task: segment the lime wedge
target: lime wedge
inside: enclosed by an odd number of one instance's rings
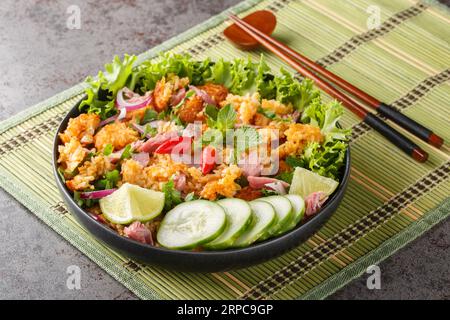
[[[162,212],[164,205],[164,193],[143,188],[132,184],[126,183],[120,187],[117,191],[108,196],[99,200],[100,207],[106,219],[113,223],[120,224],[128,224],[134,221],[139,221],[143,222],[148,221],[156,217]]]
[[[330,178],[324,177],[318,174],[298,166],[295,170],[289,192],[289,194],[296,194],[302,196],[304,200],[311,193],[320,191],[330,195],[334,192],[339,184],[338,182]]]

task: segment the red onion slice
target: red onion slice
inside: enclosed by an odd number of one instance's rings
[[[118,91],[115,103],[116,107],[120,109],[124,108],[128,111],[132,111],[140,109],[146,107],[152,100],[153,96],[151,91],[147,92],[144,96],[137,96],[133,97],[127,101],[124,98],[124,92],[124,88]]]
[[[200,96],[205,103],[216,106],[217,105],[214,99],[205,92],[205,91],[198,88],[194,86],[190,85],[189,88],[190,89],[194,91],[198,96]]]
[[[184,98],[186,96],[186,92],[185,88],[181,88],[176,94],[172,95],[170,102],[171,106],[175,106],[179,104]]]
[[[117,120],[121,120],[125,118],[126,118],[127,112],[127,108],[123,108],[119,109],[120,111],[119,116],[118,114]]]
[[[80,198],[83,199],[100,199],[105,197],[111,194],[117,190],[118,189],[105,189],[107,190],[102,190],[87,192],[81,192],[80,194]]]
[[[100,122],[99,127],[102,127],[110,123],[115,121],[117,119],[117,115],[110,117]]]

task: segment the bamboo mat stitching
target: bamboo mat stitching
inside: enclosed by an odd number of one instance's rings
[[[290,283],[300,276],[303,272],[322,260],[358,239],[358,235],[362,235],[388,220],[394,214],[399,210],[405,207],[422,194],[429,191],[447,178],[450,171],[450,162],[447,162],[427,174],[415,183],[396,195],[392,197],[388,201],[348,227],[342,231],[299,258],[293,261],[285,267],[259,283],[241,297],[243,299],[261,299],[265,296],[273,294],[283,286]]]
[[[428,8],[427,4],[419,3],[394,15],[386,20],[377,28],[354,36],[329,54],[315,62],[325,67],[328,67],[340,61],[359,47],[366,43],[376,39],[385,35],[392,31],[406,21],[418,15]]]
[[[44,131],[50,122],[50,128],[52,127],[53,123],[51,119],[46,121],[48,123],[41,128],[38,124],[35,130],[31,128],[21,133],[17,136],[11,139],[15,139],[13,142],[9,141],[0,144],[0,155],[12,150],[10,149],[18,146],[18,144],[22,144],[26,142],[27,138],[35,138],[39,136],[48,132]],[[414,89],[409,92],[408,94],[396,101],[402,101],[400,99],[407,99],[405,101],[410,104],[414,103],[414,102],[421,98],[425,93],[419,97],[416,91],[414,90],[419,87],[419,94],[424,91],[421,86],[423,84],[427,92],[440,83],[447,80],[442,80],[443,78],[437,75],[425,80]],[[188,52],[196,55],[202,52],[202,50],[210,48],[215,45],[225,40],[221,34],[216,34],[200,42],[200,43],[193,47],[194,51],[188,51]],[[122,264],[128,269],[135,272],[139,271],[141,268],[138,263],[131,260],[127,260]],[[268,8],[275,11],[284,6],[293,0],[285,0],[283,1],[278,1],[268,6]],[[61,201],[51,207],[55,211],[63,214],[68,212]],[[435,176],[431,174],[435,172],[438,177],[441,177],[443,173],[448,175],[448,163],[446,163],[447,166],[436,169],[428,175]],[[256,298],[263,295],[268,293],[259,294],[257,287],[255,285],[256,289],[249,289],[243,297],[247,296],[250,297],[256,296]],[[432,184],[427,188],[421,189],[421,185],[409,191],[413,193],[420,189],[420,193],[429,191],[433,187],[439,182],[436,182],[436,184]],[[319,249],[326,255],[327,250],[335,248],[333,244],[325,242],[325,244],[321,244],[324,248]],[[405,20],[420,13],[412,9],[413,7],[409,9],[403,11],[411,12],[409,14],[405,14]],[[318,253],[310,250],[309,255],[309,259],[305,260],[308,264],[308,260],[311,261],[311,257],[318,259]],[[418,99],[412,102],[411,103],[410,98],[406,98],[411,94]],[[290,271],[296,271],[299,266],[301,267],[301,263],[296,266],[292,267],[292,269],[287,269]],[[337,58],[342,59],[345,57],[339,52],[335,54]],[[269,281],[269,285],[271,284],[270,281],[277,278],[279,275],[274,274]],[[423,181],[428,182],[427,177],[425,177]],[[345,234],[341,237],[345,240],[346,238]],[[354,239],[358,239],[357,235],[354,235]],[[400,102],[399,102],[399,106],[404,107]],[[339,239],[335,242],[339,245]],[[403,15],[400,15],[400,18],[403,19]],[[389,24],[385,26],[391,28]],[[426,82],[431,78],[431,82]],[[56,125],[60,122],[56,120]],[[393,23],[396,25],[394,27],[400,23]],[[330,54],[325,57],[328,57],[332,54]],[[397,202],[393,201],[394,205]],[[396,22],[398,20],[392,19]],[[261,291],[265,291],[262,288]],[[254,290],[257,293],[253,293]],[[60,115],[62,118],[63,114]],[[444,76],[444,78],[449,76]],[[273,291],[275,292],[279,290]],[[313,249],[316,250],[317,248]]]

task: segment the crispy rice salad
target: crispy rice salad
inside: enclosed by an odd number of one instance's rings
[[[336,100],[324,104],[318,91],[310,80],[297,81],[284,69],[276,76],[264,62],[263,56],[257,64],[248,59],[196,61],[185,55],[167,54],[135,66],[136,57],[125,55],[122,61],[118,57],[94,78],[87,78],[86,96],[79,106],[80,115],[70,120],[60,139],[58,163],[61,177],[77,203],[91,214],[93,218],[115,230],[122,235],[143,243],[175,249],[213,250],[244,246],[285,233],[317,212],[338,185],[348,143],[349,130],[340,128],[337,123],[344,110]]]

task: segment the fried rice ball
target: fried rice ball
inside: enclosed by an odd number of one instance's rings
[[[303,150],[304,146],[309,142],[320,142],[323,140],[323,136],[321,132],[319,127],[309,125],[305,124],[301,124],[293,123],[295,124],[290,124],[288,129],[284,133],[286,137],[287,141],[278,147],[279,158],[283,159],[289,155],[295,155],[300,154]]]
[[[184,122],[185,123],[192,123],[196,121],[202,121],[206,118],[205,117],[203,113],[204,106],[203,105],[203,99],[199,96],[195,95],[186,101],[183,106],[179,109],[178,114],[180,118],[180,120]]]
[[[228,90],[225,86],[217,84],[209,83],[206,84],[202,86],[198,86],[198,88],[206,92],[216,103],[218,105],[223,101],[225,100],[228,94]]]
[[[77,191],[93,189],[91,183],[95,181],[99,177],[103,175],[107,172],[113,169],[114,167],[106,156],[101,155],[92,158],[91,160],[84,162],[82,166],[78,168],[78,173],[73,179],[66,182],[67,187],[71,190],[79,190]]]
[[[116,123],[109,124],[100,129],[98,133],[94,136],[95,142],[95,146],[98,151],[102,151],[106,145],[111,144],[114,148],[115,151],[120,150],[129,144],[138,140],[139,136],[138,132],[127,126],[125,123],[115,122]]]
[[[94,134],[101,121],[99,116],[95,114],[82,114],[77,117],[70,119],[67,128],[64,133],[60,134],[60,138],[63,143],[69,142],[72,138],[76,138],[84,146],[94,143]]]
[[[178,90],[188,85],[190,79],[186,78],[180,78],[172,74],[171,74],[163,78],[157,82],[153,93],[155,108],[158,112],[165,110],[169,105],[170,100],[173,94]]]
[[[68,142],[63,145],[58,146],[59,155],[58,162],[62,164],[62,166],[65,170],[64,171],[68,173],[72,173],[82,162],[85,158],[87,154],[87,150],[81,145],[80,141],[76,137],[72,137],[69,142]]]

